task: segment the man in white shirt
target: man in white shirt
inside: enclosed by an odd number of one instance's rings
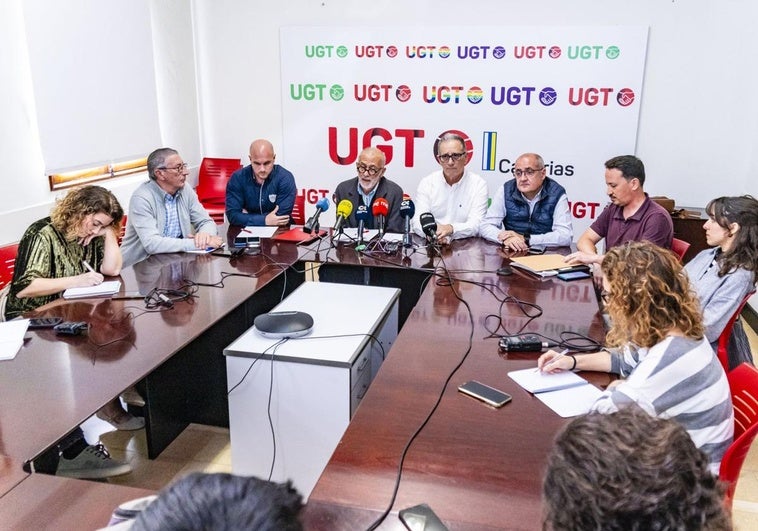
[[[541,156],[534,153],[525,153],[515,161],[513,173],[515,178],[505,182],[503,186],[494,196],[491,204],[480,226],[479,234],[489,241],[500,243],[506,249],[514,251],[526,251],[530,245],[553,246],[568,246],[572,243],[573,233],[569,205],[565,189],[555,181],[546,176],[545,164]]]
[[[463,138],[453,133],[445,133],[436,142],[436,159],[442,168],[421,179],[414,199],[416,212],[413,222],[414,233],[424,235],[418,219],[422,213],[430,213],[434,216],[437,226],[436,236],[439,243],[448,243],[452,240],[478,235],[478,227],[486,211],[488,195],[487,185],[483,178],[465,168],[469,158]]]

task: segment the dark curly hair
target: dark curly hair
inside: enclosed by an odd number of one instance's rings
[[[111,228],[118,233],[120,229],[120,224],[124,214],[122,207],[112,192],[100,186],[91,185],[73,189],[57,202],[51,213],[51,218],[53,226],[70,240],[75,239],[81,224],[86,216],[93,214],[102,213],[112,218]]]
[[[719,266],[719,276],[723,276],[741,267],[753,273],[753,283],[758,282],[758,200],[749,195],[730,197],[721,197],[711,200],[706,207],[706,212],[718,225],[727,230],[731,230],[731,224],[736,223],[740,226],[735,235],[729,250],[720,254],[717,259]]]
[[[699,339],[704,336],[704,326],[697,296],[690,286],[689,279],[676,255],[649,242],[630,242],[613,248],[606,253],[602,262],[602,270],[610,286],[609,298],[606,306],[612,321],[612,326],[606,338],[608,346],[620,346],[630,341],[641,347],[651,347],[665,338],[672,329],[677,328],[688,338]]]
[[[686,430],[674,420],[652,417],[635,405],[611,414],[592,413],[575,418],[559,433],[548,459],[548,466],[543,485],[543,529],[569,531],[602,530],[606,531],[635,530],[642,531],[685,530],[728,530],[732,528],[730,518],[723,505],[724,485],[709,470],[709,459],[695,445]]]

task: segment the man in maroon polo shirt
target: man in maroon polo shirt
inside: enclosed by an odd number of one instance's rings
[[[645,178],[644,166],[641,160],[631,154],[612,158],[605,163],[605,177],[607,192],[611,202],[594,222],[582,235],[577,242],[578,251],[567,256],[566,261],[581,262],[587,264],[601,264],[603,256],[597,252],[597,244],[605,238],[605,250],[632,241],[648,241],[664,248],[670,249],[673,237],[673,224],[670,214],[662,207],[650,199],[643,189]]]

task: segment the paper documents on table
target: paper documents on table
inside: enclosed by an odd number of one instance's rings
[[[250,236],[264,238],[271,238],[278,229],[278,226],[247,226],[240,232],[239,236]]]
[[[579,264],[573,265],[565,262],[563,255],[552,253],[554,254],[530,255],[511,258],[511,265],[522,269],[536,275],[543,276],[553,276],[564,271],[588,270],[588,266]]]
[[[112,281],[106,281],[94,286],[70,288],[64,291],[63,296],[64,299],[71,299],[95,297],[110,295],[114,295],[119,292],[121,285],[121,281],[116,280]]]
[[[0,323],[0,360],[10,360],[14,359],[23,344],[25,334],[29,324],[29,319],[20,319]]]
[[[587,413],[596,400],[602,395],[602,391],[575,373],[568,371],[553,373],[547,373],[531,368],[522,370],[509,372],[508,376],[526,390],[531,393],[556,413],[565,418]]]

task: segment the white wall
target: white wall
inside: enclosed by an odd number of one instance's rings
[[[282,163],[298,154],[282,152],[280,71],[279,64],[279,27],[283,25],[411,25],[415,24],[510,25],[543,23],[547,25],[649,25],[650,37],[637,150],[647,167],[649,180],[645,188],[654,195],[669,195],[680,205],[701,206],[718,195],[749,193],[758,194],[755,176],[758,171],[758,151],[754,149],[758,126],[758,103],[748,95],[758,79],[758,34],[752,26],[758,14],[758,5],[751,1],[675,0],[601,1],[597,0],[549,1],[481,0],[473,5],[451,0],[423,1],[383,0],[360,2],[352,0],[288,0],[284,2],[252,2],[245,0],[195,0],[197,30],[198,68],[202,80],[200,90],[203,152],[220,156],[245,156],[249,141],[260,136],[273,140]],[[598,186],[603,186],[602,169],[598,167]]]
[[[0,113],[3,118],[0,128],[0,160],[3,164],[0,180],[0,244],[18,241],[26,227],[34,221],[48,215],[54,199],[66,192],[50,192],[39,143],[31,76],[26,48],[22,0],[4,0],[0,5]],[[192,14],[190,3],[185,0],[150,0],[155,54],[160,120],[163,143],[179,150],[187,163],[197,166],[201,160]],[[104,186],[111,189],[126,209],[133,189],[148,177],[144,174],[105,182]],[[50,35],[50,46],[55,46],[55,42],[62,34]]]

